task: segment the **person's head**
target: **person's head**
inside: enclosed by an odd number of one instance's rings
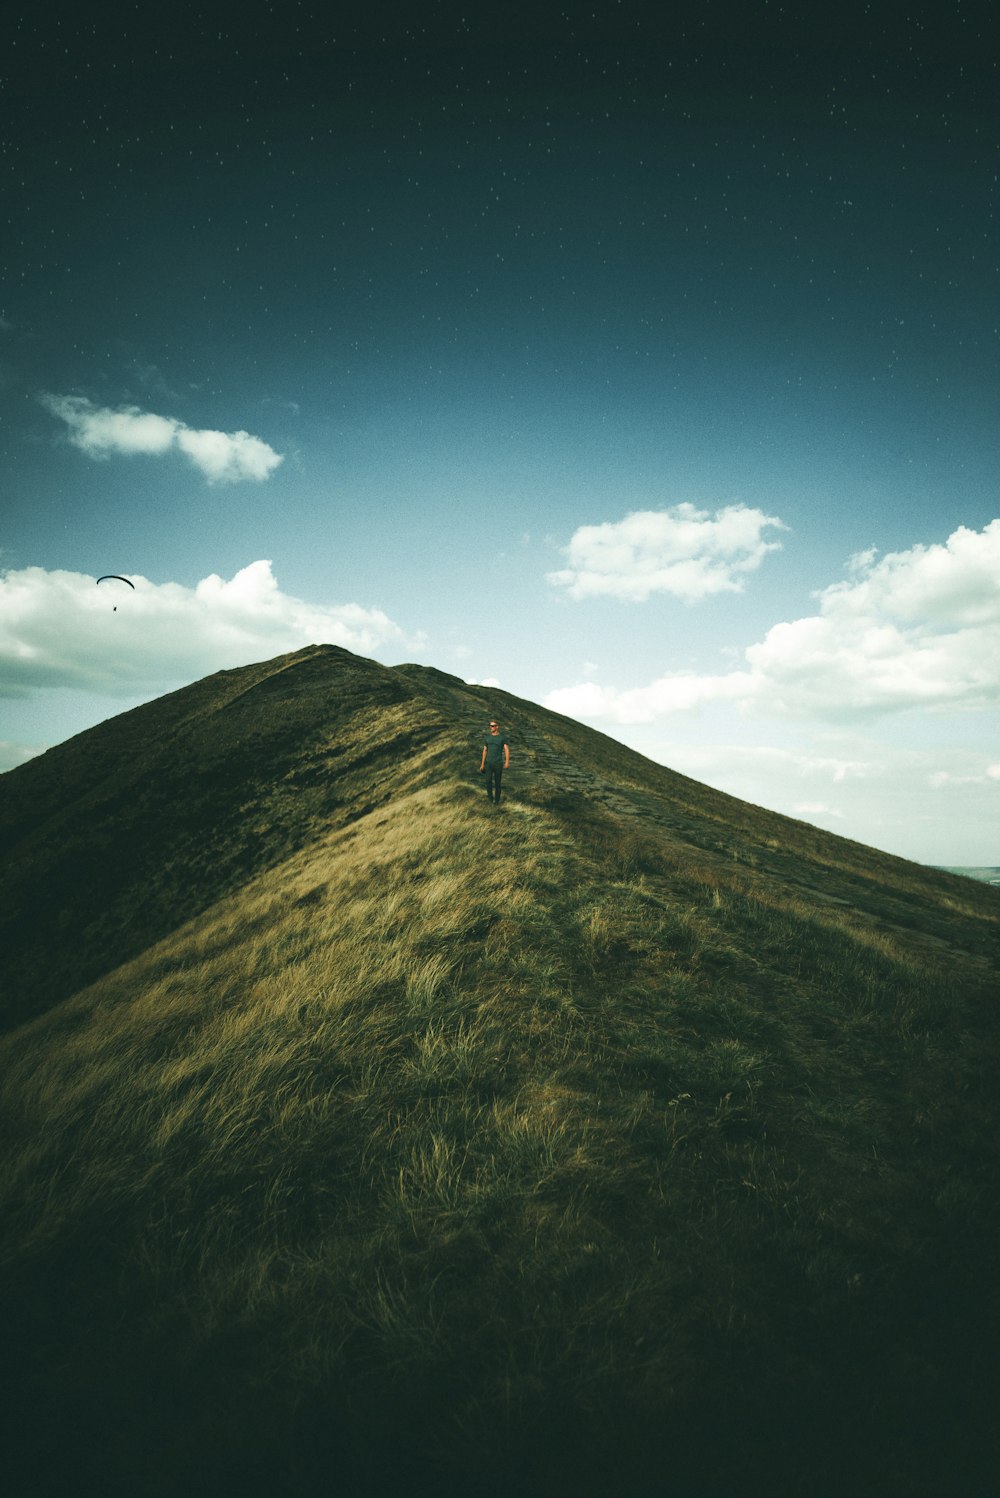
[[[499,731],[499,724],[497,719],[494,716],[489,723],[489,732],[496,735]]]

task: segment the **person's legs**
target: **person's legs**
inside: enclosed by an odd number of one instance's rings
[[[502,767],[497,767],[494,773],[495,785],[495,802],[499,805],[501,798],[501,789]]]

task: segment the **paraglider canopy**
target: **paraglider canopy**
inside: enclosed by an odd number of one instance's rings
[[[117,574],[108,574],[100,577],[96,580],[98,585],[103,582],[109,580],[114,580],[121,581],[134,590],[134,585],[129,579]],[[118,610],[115,604],[113,611]]]

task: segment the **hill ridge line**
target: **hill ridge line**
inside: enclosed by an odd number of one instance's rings
[[[478,769],[484,714],[498,711],[512,740],[513,763],[504,782],[507,804],[522,800],[567,823],[578,843],[618,847],[620,865],[664,881],[696,862],[718,882],[749,881],[776,906],[798,898],[812,909],[841,910],[871,931],[892,932],[929,956],[965,952],[981,968],[997,960],[997,888],[906,863],[707,788],[539,704],[414,664],[391,668],[332,646],[318,646],[201,680],[99,725],[0,777],[0,832],[8,851],[0,876],[0,944],[5,950],[7,998],[0,997],[0,1023],[14,1024],[138,953],[189,917],[331,827],[357,823],[418,780],[462,784],[481,793]],[[78,930],[76,952],[57,942],[40,965],[36,959],[36,929]],[[978,912],[972,926],[952,910]]]

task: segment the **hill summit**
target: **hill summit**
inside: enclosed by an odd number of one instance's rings
[[[715,792],[543,707],[413,664],[390,669],[329,645],[206,678],[101,725],[0,777],[3,1105],[10,1150],[2,1181],[8,1491],[131,1493],[621,1493],[681,1495],[789,1491],[901,1495],[987,1490],[996,1320],[992,1250],[997,1226],[998,890],[888,856]],[[500,808],[488,805],[477,769],[488,716],[497,714],[513,756]]]

